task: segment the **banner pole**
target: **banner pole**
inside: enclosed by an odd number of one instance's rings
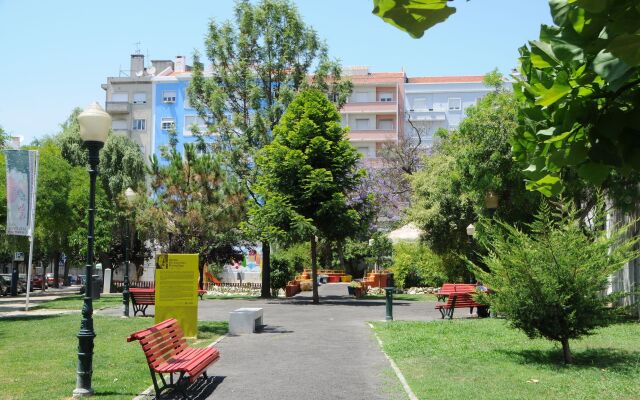
[[[39,154],[37,151],[33,151],[34,163],[33,162],[34,169],[32,177],[33,177],[31,196],[31,205],[30,209],[31,215],[30,221],[29,238],[30,245],[27,269],[27,287],[25,311],[29,311],[29,303],[31,284],[32,258],[33,256],[34,231],[35,225],[35,214],[36,200],[37,186],[38,168]],[[43,272],[42,281],[42,286],[44,287],[46,279],[45,275]]]

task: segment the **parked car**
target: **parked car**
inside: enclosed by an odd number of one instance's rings
[[[48,286],[48,285],[42,275],[34,275],[33,277],[32,275],[32,280],[31,287],[35,289],[42,289],[42,286],[44,282],[44,286],[45,290]]]
[[[5,296],[9,295],[10,293],[11,285],[11,281],[6,279],[7,278],[1,275],[0,276],[0,295]]]
[[[55,279],[54,278],[54,273],[47,273],[46,276],[47,284],[50,286],[54,286]],[[64,280],[63,278],[59,276],[58,279],[58,286],[63,286],[64,284]]]
[[[18,294],[27,292],[26,291],[26,282],[23,280],[19,278],[18,280],[17,289]],[[11,279],[11,274],[0,274],[7,283],[8,281],[9,289],[9,293],[10,291],[12,277]]]

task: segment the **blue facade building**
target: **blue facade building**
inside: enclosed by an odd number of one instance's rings
[[[187,91],[191,76],[191,72],[185,71],[183,72],[174,72],[165,76],[157,76],[152,79],[153,112],[152,116],[153,126],[152,153],[161,160],[161,148],[169,145],[169,132],[173,127],[177,134],[178,144],[177,148],[181,153],[184,151],[183,144],[196,142],[196,138],[192,132],[192,126],[197,124],[199,132],[206,132],[206,125],[204,120],[198,116],[197,111],[189,105]]]

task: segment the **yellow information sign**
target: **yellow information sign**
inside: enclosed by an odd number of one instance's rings
[[[155,322],[158,323],[170,318],[176,318],[187,337],[197,337],[197,314],[198,300],[197,295],[199,274],[198,267],[198,254],[161,254],[156,257],[155,298]]]

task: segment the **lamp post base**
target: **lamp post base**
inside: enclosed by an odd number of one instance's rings
[[[94,391],[93,389],[89,389],[76,388],[73,392],[73,398],[78,398],[89,397],[94,395]]]

